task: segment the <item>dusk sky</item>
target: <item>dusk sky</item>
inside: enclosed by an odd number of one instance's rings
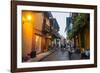
[[[70,15],[70,13],[64,12],[51,12],[54,18],[56,18],[57,21],[59,25],[60,29],[59,31],[60,35],[61,35],[66,38],[67,36],[65,31],[66,23],[66,17],[69,17]]]

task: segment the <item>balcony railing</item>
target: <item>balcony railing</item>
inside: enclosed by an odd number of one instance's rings
[[[51,27],[46,24],[44,24],[43,31],[45,33],[50,33],[51,31]]]

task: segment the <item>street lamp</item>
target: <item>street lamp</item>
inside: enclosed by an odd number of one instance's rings
[[[28,23],[26,22],[31,23],[32,23],[34,19],[32,14],[30,13],[25,13],[27,14],[23,14],[22,19],[23,22]]]
[[[27,15],[27,20],[30,21],[31,21],[32,17],[32,15]]]

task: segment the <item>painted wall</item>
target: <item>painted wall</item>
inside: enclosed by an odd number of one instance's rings
[[[85,48],[90,48],[90,33],[88,29],[86,29],[85,32]]]
[[[27,53],[28,55],[31,51],[32,47],[32,31],[33,29],[32,28],[33,24],[32,19],[33,21],[33,16],[32,12],[24,11],[22,13],[22,55],[23,57],[27,56]]]
[[[42,12],[33,12],[34,16],[34,25],[35,29],[37,29],[41,31],[42,30],[43,20],[44,17]]]
[[[37,29],[41,31],[42,29],[43,20],[43,16],[41,12],[25,11],[23,11],[22,14],[22,54],[24,57],[28,55],[26,54],[29,54],[31,52],[32,46],[32,39],[33,37],[34,39],[33,34],[37,33],[33,30],[36,29]]]

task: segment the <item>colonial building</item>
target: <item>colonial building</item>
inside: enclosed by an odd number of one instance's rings
[[[59,25],[57,23],[56,18],[55,21],[51,13],[52,12],[48,12],[34,11],[29,11],[23,10],[22,13],[22,53],[23,61],[27,61],[26,57],[27,58],[29,59],[30,57],[30,53],[33,51],[37,53],[35,54],[39,54],[45,52],[49,50],[49,46],[51,46],[54,38],[55,39],[57,38],[58,34],[57,36],[59,29]],[[52,36],[55,35],[56,37]]]
[[[74,48],[80,48],[81,52],[82,51],[86,49],[90,48],[90,25],[89,20],[90,22],[89,15],[90,14],[80,13],[72,13],[71,18],[73,19],[67,18],[67,22],[68,20],[72,21],[72,25],[71,23],[67,23],[67,29],[68,39],[70,39],[73,43],[74,41]],[[72,28],[70,31],[70,27],[68,26],[72,26]]]
[[[57,44],[55,45],[59,44],[60,34],[58,32],[60,27],[59,26],[55,18],[54,18],[52,19],[51,20],[53,25],[51,27],[51,32],[53,43],[53,44]]]

